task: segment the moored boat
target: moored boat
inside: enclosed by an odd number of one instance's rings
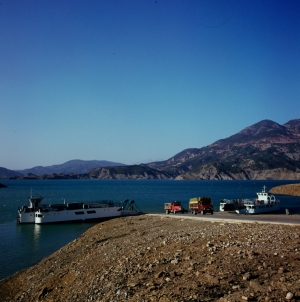
[[[41,196],[32,197],[32,190],[31,192],[31,196],[29,197],[28,198],[29,202],[29,206],[24,205],[18,208],[18,212],[17,221],[19,223],[35,223],[35,213],[38,209],[43,199],[43,197]]]
[[[275,212],[280,210],[280,204],[279,200],[277,200],[275,196],[270,194],[271,193],[266,192],[266,186],[264,186],[261,192],[257,192],[257,198],[255,199],[244,199],[243,202],[245,207],[242,209],[238,209],[237,208],[236,213],[241,214],[255,214],[268,213]]]
[[[118,217],[123,216],[127,216],[141,213],[134,204],[134,201],[125,200],[124,202],[116,203],[108,200],[96,202],[76,202],[59,204],[41,205],[43,198],[42,196],[34,197],[29,197],[30,206],[21,206],[18,210],[17,222],[21,224],[26,223],[44,224],[53,223],[76,222],[88,221]]]
[[[87,203],[83,202],[62,204],[50,205],[46,207],[42,207],[38,209],[35,213],[35,223],[38,224],[52,223],[65,222],[88,221],[100,219],[117,217],[121,216],[121,212],[122,208],[121,204],[115,204],[111,201],[104,201],[100,202]]]
[[[242,209],[245,208],[244,204],[244,200],[240,199],[222,199],[220,202],[219,206],[219,210],[220,212],[229,211],[234,211],[238,209]]]

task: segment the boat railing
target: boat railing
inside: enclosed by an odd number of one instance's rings
[[[38,209],[26,206],[20,206],[22,207],[18,207],[18,211],[21,212],[27,213],[32,212],[34,212]]]
[[[88,203],[90,209],[91,208],[99,208],[114,207],[116,205],[113,201],[109,200],[101,200],[103,201],[92,202]]]
[[[253,205],[258,201],[255,199],[243,199],[244,206],[245,205]]]

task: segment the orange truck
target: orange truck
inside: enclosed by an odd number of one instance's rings
[[[166,203],[164,204],[164,208],[166,212],[166,214],[172,213],[177,214],[175,213],[180,212],[184,213],[184,209],[181,204],[181,202],[175,201],[174,202]]]
[[[191,198],[189,202],[189,209],[195,216],[197,213],[201,213],[203,215],[207,213],[210,213],[212,216],[214,211],[213,205],[211,199],[211,197],[197,197],[195,198]]]

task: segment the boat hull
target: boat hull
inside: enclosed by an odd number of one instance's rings
[[[237,213],[240,214],[250,214],[255,215],[253,214],[269,213],[276,212],[280,210],[279,204],[277,204],[273,203],[275,204],[271,204],[253,205],[244,205],[247,206],[243,209],[236,210]]]
[[[74,210],[52,211],[40,211],[36,212],[35,219],[35,223],[38,224],[63,223],[61,222],[78,222],[98,220],[117,217],[121,217],[121,207],[105,207],[103,208],[98,208],[80,209]]]
[[[30,224],[35,223],[35,212],[30,212],[26,213],[24,212],[20,213],[19,211],[17,218],[17,222],[21,224]]]

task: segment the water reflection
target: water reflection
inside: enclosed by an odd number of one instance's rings
[[[38,253],[40,248],[40,240],[41,232],[42,228],[41,230],[41,225],[35,224],[34,223],[33,232],[33,249],[34,253]]]

